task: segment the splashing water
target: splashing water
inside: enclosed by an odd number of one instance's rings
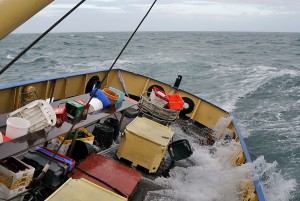
[[[230,117],[224,118],[225,117],[221,117],[217,122],[215,126],[213,134],[214,134],[214,135],[217,139],[221,139],[225,137],[227,135],[233,136],[233,132],[227,128],[228,126],[231,122],[232,121]]]
[[[240,150],[240,146],[234,141],[227,144],[216,143],[212,148],[214,149],[213,154],[211,148],[201,146],[197,144],[192,144],[193,148],[195,149],[193,155],[188,159],[193,161],[194,165],[186,168],[182,167],[176,167],[170,171],[170,178],[158,178],[155,182],[162,186],[162,190],[153,191],[148,193],[145,200],[148,201],[152,200],[163,201],[175,200],[182,201],[188,200],[191,201],[217,201],[221,200],[228,201],[238,201],[243,193],[240,188],[240,184],[255,179],[259,179],[265,195],[266,200],[272,201],[273,200],[284,201],[291,198],[291,192],[296,189],[296,184],[295,180],[285,180],[277,170],[276,166],[276,162],[270,164],[265,161],[263,157],[257,158],[253,163],[249,163],[233,168],[232,164],[235,157]]]
[[[225,142],[223,141],[217,141],[212,147],[202,146],[195,139],[188,135],[184,134],[180,127],[172,124],[171,128],[179,138],[185,138],[189,140],[194,151],[192,156],[189,159],[194,166],[184,167],[177,166],[170,171],[170,178],[158,178],[154,181],[161,186],[161,190],[152,191],[148,193],[145,199],[147,201],[153,200],[158,201],[165,201],[174,200],[183,201],[187,200],[192,201],[215,201],[224,200],[237,201],[241,198],[243,191],[240,187],[240,185],[256,179],[259,180],[264,192],[265,199],[271,201],[275,200],[282,201],[286,201],[292,198],[292,192],[296,190],[297,184],[294,179],[286,180],[277,167],[277,162],[267,163],[262,155],[251,163],[247,163],[241,166],[234,167],[235,159],[242,150],[239,143],[233,140]],[[222,117],[216,124],[214,133],[217,137],[233,133],[227,127],[231,120],[230,117],[226,118]]]

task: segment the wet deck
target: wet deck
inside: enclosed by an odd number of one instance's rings
[[[126,166],[132,168],[136,170],[142,174],[142,178],[139,183],[136,191],[130,199],[132,201],[139,201],[144,200],[147,196],[147,200],[151,200],[153,195],[149,195],[148,192],[152,192],[163,189],[166,187],[156,184],[158,183],[154,181],[159,177],[164,177],[168,176],[168,168],[171,162],[170,156],[167,152],[157,172],[153,174],[148,173],[148,170],[140,166],[136,167],[132,166],[131,162],[124,159],[118,160],[115,154],[116,154],[121,138],[122,133],[126,127],[133,119],[124,117],[121,127],[121,135],[116,139],[111,147],[105,150],[100,151],[98,154],[100,154]],[[169,124],[169,126],[175,133],[172,140],[174,141],[182,139],[187,139],[191,142],[195,142],[199,143],[207,138],[207,135],[211,133],[211,130],[200,125],[195,124],[194,122],[190,120],[179,119],[174,122]],[[183,160],[175,162],[175,166],[186,167],[194,165],[192,161],[188,159]],[[114,117],[121,118],[121,114],[119,113],[115,116],[111,116]],[[87,129],[91,131],[93,130],[93,125],[87,128]]]
[[[134,167],[131,164],[131,162],[123,159],[119,161],[115,155],[123,133],[126,126],[134,119],[132,118],[123,117],[120,129],[120,134],[116,140],[114,140],[113,144],[109,149],[101,150],[97,153],[106,157],[120,164],[139,172],[142,176],[141,180],[139,181],[137,189],[131,189],[132,193],[135,192],[131,196],[129,191],[126,195],[133,201],[139,201],[144,200],[147,196],[147,200],[151,199],[152,193],[149,198],[149,193],[154,191],[163,189],[164,187],[158,184],[154,181],[159,177],[164,176],[164,177],[168,176],[168,168],[172,162],[168,153],[166,153],[159,168],[157,172],[153,174],[148,173],[148,170],[140,166]],[[173,137],[172,141],[174,141],[182,139],[186,139],[194,143],[199,143],[203,140],[207,138],[207,135],[211,133],[211,130],[196,123],[190,120],[186,119],[179,119],[174,122],[170,122],[166,124],[176,133]],[[186,167],[195,165],[188,159],[184,160],[175,162],[175,166]],[[121,112],[116,112],[115,114],[105,115],[105,118],[101,118],[99,122],[104,122],[106,118],[112,117],[121,120],[122,116]],[[28,149],[35,147],[37,143],[32,139],[33,143],[29,144],[28,141],[29,137],[25,142]],[[94,120],[86,128],[91,134],[95,126]],[[35,139],[42,136],[46,141],[47,139],[51,139],[53,137],[43,137],[44,133],[39,134],[35,133]],[[148,118],[152,118],[153,120],[164,124],[166,123],[146,115]],[[2,153],[1,157],[5,157]],[[16,150],[14,153],[18,153]],[[40,142],[39,144],[44,143]],[[7,152],[5,156],[8,154]]]

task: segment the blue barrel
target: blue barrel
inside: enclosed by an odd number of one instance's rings
[[[102,103],[104,108],[108,108],[110,106],[110,102],[106,95],[99,89],[98,89],[94,89],[90,92],[90,96],[92,96],[94,93],[95,93],[94,98],[95,97],[98,98]],[[95,91],[96,90],[97,90],[96,93],[95,92]]]

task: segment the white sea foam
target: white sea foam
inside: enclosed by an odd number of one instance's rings
[[[155,182],[162,186],[161,190],[152,191],[148,193],[145,200],[150,201],[150,200],[167,201],[171,200],[186,201],[208,201],[225,200],[236,201],[240,200],[242,192],[239,188],[240,184],[250,179],[261,179],[260,183],[263,189],[266,200],[287,201],[292,197],[291,193],[295,190],[296,186],[295,180],[289,180],[284,178],[277,169],[277,162],[267,163],[261,156],[252,163],[248,163],[236,168],[232,168],[232,163],[235,158],[229,156],[239,154],[240,149],[238,144],[233,141],[230,144],[224,145],[220,143],[216,143],[213,147],[214,153],[207,147],[202,147],[197,144],[192,144],[195,150],[193,154],[190,158],[195,165],[186,168],[182,167],[175,167],[170,172],[170,178],[158,178]]]
[[[169,199],[162,199],[164,200],[185,200],[196,201],[200,200],[204,201],[219,200],[239,200],[236,185],[237,187],[237,182],[246,178],[241,175],[232,171],[223,168],[222,164],[219,160],[220,158],[210,154],[210,152],[207,148],[203,147],[193,144],[192,146],[196,148],[193,154],[190,158],[195,164],[195,166],[185,168],[181,167],[176,167],[170,171],[171,178],[161,178],[155,179],[159,184],[165,188],[165,189],[153,192],[157,195],[160,194]],[[151,191],[147,196],[146,200],[156,200]]]
[[[217,122],[214,129],[214,133],[213,133],[217,139],[223,138],[227,135],[231,135],[233,134],[232,131],[227,128],[228,126],[231,122],[232,121],[230,117],[224,118],[225,117],[221,117]]]
[[[14,57],[9,54],[8,54],[6,58],[9,59],[13,59]]]
[[[288,179],[283,176],[277,166],[278,165],[276,161],[275,161],[271,163],[266,162],[263,156],[260,156],[252,163],[245,164],[244,167],[250,170],[252,174],[254,179],[259,179],[264,192],[265,198],[268,201],[274,201],[272,200],[281,201],[287,201],[291,199],[292,199],[293,195],[292,195],[295,190],[296,190],[297,186],[296,180],[294,179]]]
[[[194,151],[192,156],[188,159],[195,165],[188,167],[179,167],[177,166],[170,171],[170,178],[159,178],[154,182],[159,184],[163,188],[160,190],[152,191],[148,193],[145,200],[165,201],[177,200],[180,201],[208,201],[225,200],[236,201],[240,200],[242,192],[240,188],[240,184],[246,181],[257,179],[260,181],[265,197],[267,201],[287,201],[292,198],[292,194],[298,185],[294,179],[288,179],[283,176],[277,166],[277,161],[270,163],[266,162],[263,156],[258,157],[254,162],[245,164],[241,166],[233,168],[233,164],[238,154],[242,151],[240,144],[232,140],[227,143],[218,141],[211,147],[200,146],[196,139],[188,135],[184,135],[180,126],[171,125],[171,129],[176,133],[176,136],[180,138],[184,137],[189,140]],[[226,118],[222,118],[216,123],[214,135],[223,135],[230,132],[225,129],[230,121],[230,117]]]
[[[236,104],[239,99],[245,97],[246,95],[251,93],[257,90],[257,89],[276,77],[280,75],[276,72],[274,68],[266,66],[253,66],[253,68],[249,71],[244,74],[245,77],[237,83],[230,83],[236,85],[235,87],[233,86],[226,86],[228,87],[227,91],[230,96],[226,95],[227,99],[227,100],[223,102],[223,106],[221,102],[221,107],[228,111],[232,111],[236,108]],[[232,94],[232,89],[236,89],[235,90]]]
[[[236,103],[237,103],[239,99],[243,98],[252,93],[267,83],[276,78],[285,75],[299,75],[299,72],[292,70],[283,70],[275,68],[275,67],[259,65],[255,65],[251,67],[246,68],[238,65],[232,65],[234,66],[223,68],[218,67],[220,66],[213,66],[213,71],[217,71],[215,72],[219,74],[214,79],[220,82],[220,76],[223,80],[228,78],[223,78],[219,75],[225,74],[235,80],[235,82],[225,82],[220,85],[221,89],[218,90],[218,94],[211,94],[213,101],[217,103],[220,107],[230,112],[234,111],[236,107]],[[240,74],[244,74],[241,77]]]

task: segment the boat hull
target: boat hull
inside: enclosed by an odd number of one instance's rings
[[[19,83],[0,87],[0,105],[4,105],[7,107],[0,107],[0,114],[4,115],[21,107],[25,100],[29,97],[43,99],[49,99],[60,100],[87,93],[101,80],[102,88],[106,86],[110,86],[126,93],[132,98],[138,100],[141,95],[154,86],[158,86],[164,89],[166,93],[174,92],[174,90],[172,86],[154,79],[142,75],[119,69],[111,70],[103,83],[103,80],[107,71],[98,71],[78,73],[69,75],[59,76],[38,80]],[[234,135],[234,139],[240,143],[240,147],[241,153],[237,156],[236,165],[241,165],[246,162],[252,162],[242,135],[234,118],[230,113],[215,105],[207,101],[184,90],[178,89],[175,93],[180,95],[185,100],[189,100],[190,107],[193,105],[182,117],[190,119],[196,124],[201,127],[205,127],[209,129],[213,132],[216,128],[220,119],[226,119],[226,123],[218,133],[218,138],[224,138],[226,134],[226,131],[230,130]],[[255,195],[258,200],[264,200],[262,189],[258,181],[254,181]],[[0,117],[0,126],[5,126],[5,122]]]

